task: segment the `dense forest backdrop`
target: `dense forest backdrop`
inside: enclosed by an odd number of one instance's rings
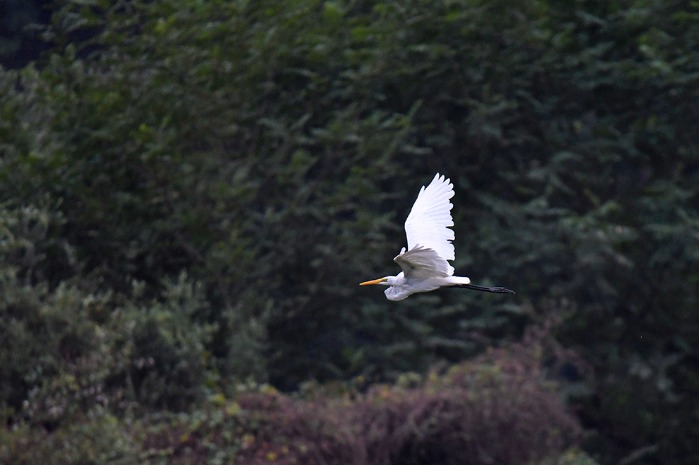
[[[52,2],[0,2],[0,198],[0,459],[4,462],[69,462],[450,463],[554,462],[699,463],[699,4],[688,0],[557,1],[443,0],[368,1],[80,0]],[[357,287],[360,281],[398,272],[392,259],[405,243],[403,222],[419,190],[439,171],[454,182],[455,270],[476,283],[516,289],[516,297],[443,290],[389,303],[380,290]]]

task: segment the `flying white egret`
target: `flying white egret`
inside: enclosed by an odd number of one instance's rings
[[[405,227],[407,237],[408,249],[402,248],[400,254],[393,259],[404,270],[396,276],[389,276],[360,283],[360,285],[383,285],[389,287],[384,291],[388,300],[397,301],[402,300],[414,293],[431,291],[443,287],[460,287],[495,293],[514,293],[514,291],[501,287],[487,287],[470,284],[469,277],[453,276],[454,269],[447,261],[455,260],[455,251],[452,242],[455,233],[450,229],[454,224],[450,211],[453,206],[449,201],[454,195],[453,186],[449,180],[438,173],[427,187],[422,187],[409,215],[406,220]]]

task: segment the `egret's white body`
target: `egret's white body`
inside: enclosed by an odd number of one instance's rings
[[[451,214],[452,205],[450,200],[454,195],[453,186],[448,178],[438,174],[427,187],[422,187],[405,224],[408,248],[402,248],[401,252],[393,259],[404,270],[396,276],[389,276],[360,283],[360,285],[371,285],[378,284],[388,286],[384,293],[389,300],[396,301],[404,299],[414,293],[431,291],[442,287],[457,286],[498,293],[514,293],[506,288],[471,285],[469,277],[453,276],[454,268],[447,262],[455,259],[455,250],[451,241],[454,240],[453,221]]]

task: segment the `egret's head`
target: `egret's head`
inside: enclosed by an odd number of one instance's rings
[[[387,286],[390,285],[389,280],[389,278],[393,278],[391,277],[383,277],[377,279],[363,282],[359,284],[360,286],[371,285],[377,285],[379,284]]]

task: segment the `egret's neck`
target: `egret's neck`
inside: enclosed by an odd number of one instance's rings
[[[403,284],[405,281],[403,274],[403,272],[402,272],[397,276],[386,276],[387,280],[381,284],[388,286],[395,286]]]

